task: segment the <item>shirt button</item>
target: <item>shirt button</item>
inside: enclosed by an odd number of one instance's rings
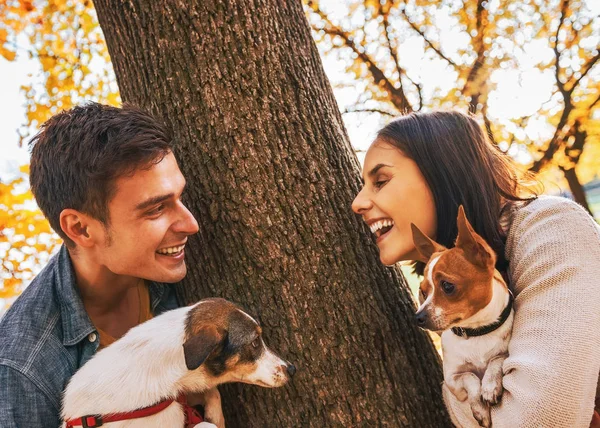
[[[88,340],[91,342],[95,342],[97,338],[97,334],[95,333],[91,333],[90,335],[89,333]]]

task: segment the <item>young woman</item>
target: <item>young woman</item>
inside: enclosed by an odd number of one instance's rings
[[[364,165],[364,186],[351,206],[369,225],[378,220],[387,220],[389,226],[375,232],[381,260],[386,265],[417,259],[410,226],[411,222],[441,244],[451,248],[457,235],[456,222],[458,207],[462,204],[473,227],[492,247],[498,255],[497,268],[506,274],[515,297],[515,317],[508,358],[504,362],[504,393],[501,403],[492,408],[493,427],[589,427],[593,420],[600,368],[600,227],[579,205],[562,198],[536,195],[520,182],[509,159],[492,145],[474,118],[457,112],[411,113],[383,127],[367,152]],[[444,396],[447,408],[455,424],[461,427],[478,427],[468,404],[461,402],[444,386]],[[422,275],[423,263],[415,263],[416,271]]]

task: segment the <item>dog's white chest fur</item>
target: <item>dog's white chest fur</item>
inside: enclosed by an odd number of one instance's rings
[[[472,337],[460,337],[453,333],[450,329],[443,332],[441,337],[444,360],[444,372],[471,371],[481,378],[490,360],[499,355],[503,355],[507,353],[514,315],[512,311],[508,318],[499,328],[485,335]],[[498,316],[506,306],[510,297],[504,285],[498,279],[494,279],[493,289],[493,297],[488,305],[464,323],[461,327],[475,328],[495,322]]]
[[[499,355],[505,355],[508,351],[508,345],[512,328],[513,314],[511,313],[506,321],[500,328],[486,335],[467,338],[458,336],[450,330],[445,330],[441,337],[444,360],[444,373],[454,373],[460,371],[470,371],[482,378],[490,360]]]
[[[468,400],[475,418],[481,426],[487,427],[491,425],[489,406],[497,403],[500,399],[503,391],[502,382],[503,371],[502,367],[504,360],[508,354],[508,346],[511,334],[514,315],[512,309],[509,316],[501,326],[492,332],[479,336],[470,337],[458,336],[450,330],[446,330],[442,335],[442,340],[444,381],[453,394],[461,401]],[[465,327],[474,328],[490,324],[496,321],[499,315],[509,302],[511,297],[503,283],[495,278],[493,300],[483,309],[466,321]]]

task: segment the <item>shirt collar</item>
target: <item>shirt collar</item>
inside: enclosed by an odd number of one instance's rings
[[[65,244],[63,244],[59,250],[57,263],[55,270],[56,286],[61,315],[63,334],[63,345],[70,346],[77,344],[91,333],[96,331],[86,311],[76,284],[76,279],[71,259]],[[165,296],[168,285],[151,281],[148,280],[151,310],[154,314],[157,307],[166,296]]]
[[[55,274],[58,299],[60,306],[63,334],[63,345],[68,346],[74,345],[95,331],[95,329],[85,309],[78,290],[76,286],[76,279],[72,263],[66,246],[64,243],[59,250]]]

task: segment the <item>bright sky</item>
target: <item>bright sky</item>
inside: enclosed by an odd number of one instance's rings
[[[18,171],[18,166],[28,163],[29,156],[25,140],[23,147],[19,147],[19,136],[17,129],[26,121],[24,104],[25,96],[20,90],[21,86],[32,82],[39,69],[37,62],[30,59],[21,53],[14,62],[10,62],[1,57],[0,58],[0,179],[6,179]],[[356,146],[360,146],[372,140],[374,134],[379,127],[379,120],[375,115],[357,120],[353,117],[346,120],[351,139]],[[331,59],[324,59],[326,68],[331,78],[336,75],[338,80],[342,79],[342,65]],[[341,90],[338,96],[338,102],[348,103],[351,99]]]
[[[25,121],[24,95],[20,91],[21,86],[31,81],[28,74],[37,72],[36,62],[20,55],[14,62],[9,62],[0,56],[0,92],[1,96],[0,107],[0,178],[4,179],[18,171],[18,166],[28,162],[28,153],[25,147],[19,148],[19,135],[17,130]]]
[[[553,56],[552,52],[546,43],[538,41],[526,46],[524,54],[519,58],[520,68],[519,72],[512,70],[497,70],[490,78],[498,84],[498,90],[491,95],[489,102],[489,113],[492,118],[506,118],[523,116],[535,112],[543,102],[548,100],[553,83],[552,69],[542,73],[534,67],[540,60]],[[21,85],[32,82],[30,75],[36,76],[39,72],[37,63],[21,53],[13,63],[0,58],[0,178],[6,179],[8,174],[18,169],[18,165],[29,162],[27,148],[18,146],[19,138],[17,130],[25,121],[24,96],[19,89]],[[408,70],[427,87],[451,88],[455,77],[447,72],[444,61],[423,63],[424,51],[422,40],[417,34],[400,42],[405,64],[419,64]],[[348,83],[344,88],[336,88],[335,93],[339,106],[343,110],[354,102],[364,86],[350,79],[344,71],[344,62],[329,55],[322,60],[327,74],[334,85]],[[378,115],[345,114],[344,118],[352,144],[357,150],[365,150],[371,142],[376,132],[384,124]],[[446,49],[450,51],[465,43],[466,35],[442,19],[440,23],[440,36],[444,41]],[[553,130],[534,124],[527,129],[517,131],[525,134],[533,140],[544,140],[550,137]],[[324,0],[320,3],[324,9],[344,17],[347,11],[343,3],[333,0]],[[587,0],[594,13],[600,13],[600,0]],[[522,153],[510,153],[523,162],[529,161],[529,156],[524,149]],[[491,0],[491,7],[498,7],[497,0]],[[26,45],[27,41],[19,42],[20,46]],[[437,11],[443,15],[444,11]],[[359,153],[361,161],[363,156]]]
[[[0,56],[0,93],[2,97],[0,103],[0,178],[6,179],[8,174],[18,170],[18,166],[28,162],[28,153],[25,140],[23,147],[19,147],[19,135],[17,130],[25,121],[24,94],[19,90],[22,85],[29,84],[38,72],[38,64],[24,55],[18,55],[16,61],[10,62]],[[523,75],[502,71],[493,76],[499,81],[501,95],[490,101],[490,112],[495,116],[501,116],[505,114],[515,114],[515,105],[518,110],[517,114],[537,108],[547,97],[552,84],[551,78],[541,78],[537,72]],[[383,124],[377,115],[346,114],[344,118],[351,141],[354,147],[360,150],[365,150],[373,139],[376,132]],[[344,64],[332,57],[323,58],[324,68],[332,82],[345,82],[349,79],[344,73]],[[356,86],[335,89],[337,101],[342,109],[350,105],[356,97]],[[439,70],[433,67],[422,70],[421,77],[425,80],[440,80]],[[410,52],[416,56],[421,56],[421,51]],[[454,83],[447,80],[446,85]]]
[[[534,66],[542,60],[551,58],[553,54],[546,42],[536,41],[525,46],[524,53],[518,58],[519,70],[496,70],[490,78],[497,84],[497,90],[489,98],[489,115],[494,120],[520,117],[534,113],[550,96],[554,81],[553,70],[540,71]],[[0,181],[10,179],[18,174],[20,165],[27,164],[29,157],[26,145],[19,147],[19,135],[17,131],[25,122],[25,98],[19,87],[38,83],[36,77],[39,72],[39,64],[20,51],[15,61],[9,62],[0,56]],[[419,35],[412,35],[400,42],[403,60],[410,75],[423,84],[424,88],[436,87],[443,91],[454,87],[456,76],[448,72],[444,61],[424,61],[424,47]],[[351,107],[364,90],[365,82],[357,82],[345,72],[345,63],[332,55],[322,58],[325,70],[334,88],[334,92],[341,110]],[[359,161],[363,162],[364,152],[372,141],[376,132],[384,123],[384,119],[374,114],[345,114],[344,119],[352,145],[358,150]],[[440,38],[444,40],[444,46],[449,52],[465,44],[465,35],[440,15]],[[553,132],[541,120],[525,129],[512,129],[535,141],[547,140]],[[328,11],[343,17],[347,14],[343,3],[338,0],[322,0],[321,6]],[[509,153],[525,164],[530,160],[527,150]],[[600,14],[600,0],[585,0],[595,14]],[[489,0],[491,7],[499,7],[499,0]],[[27,40],[19,40],[19,46],[27,46]],[[0,299],[0,314],[3,305]],[[30,130],[32,136],[36,130]]]

